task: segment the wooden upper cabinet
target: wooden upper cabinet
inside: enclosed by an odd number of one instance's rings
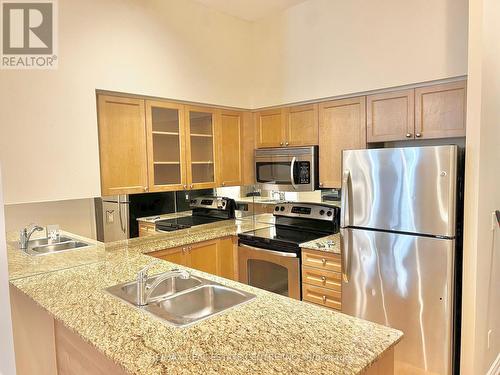
[[[367,96],[367,142],[381,142],[413,139],[414,135],[414,103],[415,93],[412,88],[411,90],[407,90],[383,93]]]
[[[320,187],[325,188],[341,188],[341,171],[342,151],[350,149],[361,149],[366,148],[366,129],[365,106],[365,97],[357,97],[355,98],[343,99],[320,103],[319,108],[319,173]]]
[[[148,166],[149,191],[162,191],[181,190],[186,188],[185,147],[185,133],[184,106],[180,104],[163,101],[154,101],[146,100],[146,109],[147,144]]]
[[[450,83],[424,87],[415,89],[415,136],[418,138],[423,138],[427,139],[432,138],[459,137],[465,136],[466,125],[466,81],[459,81]]]
[[[285,146],[309,146],[318,144],[318,104],[313,104],[307,105],[286,108],[286,119]]]
[[[237,186],[242,184],[242,143],[243,121],[243,115],[241,112],[222,110],[219,113],[217,141],[219,152],[217,157],[219,174],[218,185],[225,186]]]
[[[147,191],[148,182],[147,171],[146,136],[144,100],[128,98],[98,95],[98,115],[101,185],[101,192],[103,196],[134,193],[141,193]]]
[[[285,132],[285,118],[286,114],[284,109],[274,109],[258,112],[255,114],[256,130],[256,144],[257,148],[274,147],[279,147],[284,146]]]
[[[215,108],[186,106],[186,115],[187,119],[186,134],[186,154],[187,182],[189,189],[199,189],[212,188],[216,187],[216,162],[217,158],[216,137],[216,124],[217,118]]]

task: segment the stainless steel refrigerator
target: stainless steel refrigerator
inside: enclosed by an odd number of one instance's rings
[[[457,206],[457,192],[459,188],[459,151],[457,146],[430,146],[343,151],[342,177],[341,242],[343,267],[342,298],[342,311],[348,314],[398,329],[404,332],[404,337],[395,350],[396,369],[411,373],[452,374],[456,344],[454,339],[457,245],[457,217],[461,217]]]

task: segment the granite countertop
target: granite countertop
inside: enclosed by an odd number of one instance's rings
[[[301,244],[300,245],[301,248],[310,249],[314,250],[327,252],[335,254],[341,254],[340,245],[340,235],[339,233],[331,235]]]
[[[272,215],[264,214],[251,219],[229,220],[212,225],[112,243],[105,245],[95,242],[95,246],[87,249],[88,253],[79,250],[45,256],[31,257],[8,245],[10,282],[66,326],[131,374],[163,374],[167,373],[206,374],[275,374],[279,373],[356,374],[362,372],[402,338],[402,332],[352,317],[315,305],[295,300],[195,270],[192,273],[256,295],[256,299],[186,328],[175,328],[104,292],[107,287],[135,279],[137,271],[153,259],[146,254],[156,250],[228,236],[271,225],[273,220]],[[151,269],[151,274],[184,267],[165,261],[161,261]]]
[[[257,298],[246,304],[230,309],[223,313],[185,328],[175,328],[104,292],[104,288],[134,279],[138,270],[151,261],[149,256],[120,250],[106,261],[10,281],[11,283],[45,309],[58,320],[131,374],[300,374],[357,374],[365,370],[384,353],[401,339],[402,332],[352,317],[317,306],[278,295],[225,279],[192,270],[194,274],[255,294]],[[151,270],[151,274],[181,267],[162,260]]]
[[[11,232],[7,233],[7,250],[9,277],[10,280],[59,270],[104,261],[106,257],[105,245],[103,243],[63,231],[60,234],[89,243],[91,246],[60,253],[35,256],[26,253],[19,248],[19,232]],[[36,239],[44,236],[34,232],[31,239]]]
[[[7,246],[9,278],[14,279],[61,270],[67,268],[106,261],[109,257],[114,257],[113,251],[117,250],[126,251],[130,253],[146,253],[218,238],[235,235],[242,232],[268,227],[275,221],[271,214],[262,214],[254,217],[235,220],[227,220],[167,233],[160,233],[156,235],[113,242],[106,244],[70,233],[61,231],[61,235],[66,235],[90,243],[91,246],[80,249],[46,255],[35,256],[27,254],[19,249],[17,232],[7,233]],[[39,233],[33,233],[32,240],[40,237]]]

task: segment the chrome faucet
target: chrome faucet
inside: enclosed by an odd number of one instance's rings
[[[157,288],[160,283],[169,278],[179,277],[183,279],[188,279],[191,275],[189,271],[184,270],[180,270],[176,269],[165,273],[158,276],[154,282],[150,285],[147,284],[149,269],[158,263],[159,263],[159,260],[155,260],[140,270],[137,275],[137,298],[136,302],[137,306],[144,306],[148,304],[150,297],[151,293]]]
[[[19,245],[20,249],[26,250],[28,245],[29,240],[32,234],[36,231],[40,231],[44,230],[44,228],[40,226],[33,224],[31,224],[21,230],[20,233]]]

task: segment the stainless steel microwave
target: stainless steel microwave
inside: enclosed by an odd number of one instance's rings
[[[306,147],[268,148],[255,150],[255,171],[256,181],[264,190],[295,191],[314,191],[318,186],[318,146],[310,146]]]

